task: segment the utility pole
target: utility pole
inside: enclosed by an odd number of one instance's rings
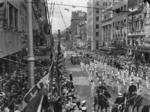
[[[32,0],[28,0],[28,22],[29,20],[28,27],[28,32],[29,30],[28,34],[29,32],[28,37],[28,57],[27,62],[28,60],[28,66],[29,80],[30,88],[34,86],[34,62],[35,60],[33,50],[33,33],[32,18]]]

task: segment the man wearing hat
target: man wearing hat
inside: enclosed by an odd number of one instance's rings
[[[115,104],[118,108],[119,110],[120,108],[124,102],[124,99],[122,93],[121,94],[119,91],[118,96],[115,101],[114,104],[115,102]]]
[[[81,103],[82,108],[81,106],[81,108],[82,112],[87,112],[86,104],[86,100],[83,100]]]
[[[132,95],[137,93],[137,88],[133,81],[132,82],[131,80],[130,85],[128,89],[128,92]]]

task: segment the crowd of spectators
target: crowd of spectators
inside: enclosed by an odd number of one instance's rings
[[[17,70],[12,73],[6,73],[1,76],[0,77],[0,111],[2,111],[6,110],[6,108],[10,110],[10,112],[14,112],[16,109],[20,108],[20,105],[22,102],[24,95],[28,92],[29,88],[28,78],[28,74],[26,70],[27,69],[20,69],[22,70]],[[43,73],[45,69],[39,68],[41,69],[37,68],[35,71],[35,83],[36,83],[43,77]]]
[[[63,84],[63,97],[64,101],[63,108],[63,112],[87,112],[86,103],[86,102],[84,99],[83,101],[81,100],[76,92],[76,90],[73,83],[73,78],[71,74],[70,73],[70,77],[68,80],[67,77]]]
[[[28,75],[26,70],[17,70],[19,71],[14,71],[14,73],[10,74],[6,73],[0,77],[0,87],[1,85],[0,94],[0,112],[14,112],[17,110],[21,110],[22,102],[25,95],[28,91],[29,90],[28,79]],[[82,102],[80,98],[78,96],[75,90],[75,88],[73,82],[73,78],[71,74],[69,78],[69,79],[65,77],[63,78],[62,89],[62,95],[63,103],[61,103],[62,108],[64,112],[69,112],[73,111],[82,112],[86,111],[85,104],[87,103],[84,101]],[[35,83],[36,83],[42,78],[45,71],[45,69],[43,68],[36,68],[35,73]],[[55,83],[54,85],[55,85],[53,89],[54,90],[52,94],[49,96],[52,96],[55,100],[57,96],[58,96],[56,88],[57,88]],[[51,98],[50,101],[52,101]]]

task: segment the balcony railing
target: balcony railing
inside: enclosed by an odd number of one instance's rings
[[[130,32],[129,31],[128,36],[144,36],[145,35],[144,31],[139,31],[141,32]]]

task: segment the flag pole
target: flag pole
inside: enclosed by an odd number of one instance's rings
[[[58,77],[58,85],[59,91],[58,89],[59,92],[60,97],[61,95],[61,76],[59,75],[61,75],[57,69]],[[60,47],[61,38],[60,40],[61,37],[60,34],[60,28],[58,31],[58,47]],[[58,70],[58,67],[57,68]]]
[[[28,65],[29,79],[29,84],[31,85],[29,85],[31,89],[34,85],[34,62],[35,60],[33,50],[33,33],[32,29],[33,31],[32,20],[32,0],[28,0],[28,19],[29,23],[28,24],[28,30],[29,28],[28,32],[29,30],[28,34],[29,32],[28,37],[28,57],[27,62],[28,60]]]

